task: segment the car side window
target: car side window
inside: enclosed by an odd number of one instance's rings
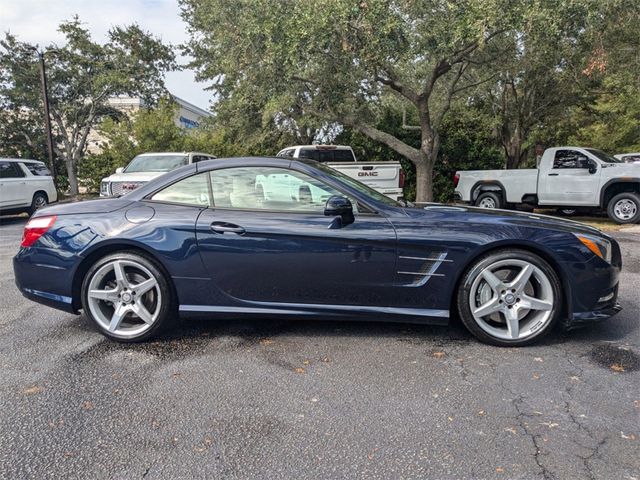
[[[37,176],[51,176],[51,172],[48,169],[44,164],[27,162],[29,163],[23,163],[31,173],[32,175]]]
[[[553,169],[563,169],[572,168],[570,169],[583,168],[587,169],[591,166],[588,157],[584,154],[580,152],[572,150],[558,150],[555,154],[553,166]]]
[[[188,177],[178,181],[155,193],[150,199],[156,201],[206,207],[210,206],[210,199],[208,177],[208,173],[206,172]]]
[[[9,162],[3,161],[5,162],[0,162],[0,178],[8,179],[9,178],[20,178],[25,177],[25,174],[19,166],[14,162]]]
[[[224,208],[250,210],[269,210],[299,212],[311,212],[322,214],[327,200],[332,195],[344,195],[334,188],[312,177],[296,171],[282,168],[264,167],[240,167],[210,171],[214,208]],[[352,200],[355,213],[356,207],[356,202]]]

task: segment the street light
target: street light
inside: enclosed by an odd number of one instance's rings
[[[45,53],[56,53],[55,49],[47,52],[40,50],[36,47],[29,47],[29,50],[36,52],[39,62],[41,85],[44,106],[45,120],[45,127],[47,142],[48,157],[52,175],[55,183],[56,177],[56,170],[54,162],[53,142],[51,124],[49,103],[47,83],[44,56],[45,58]]]

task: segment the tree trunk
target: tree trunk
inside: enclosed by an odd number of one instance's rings
[[[67,172],[69,184],[70,194],[71,196],[75,196],[79,194],[77,176],[74,159],[65,159],[65,164]]]
[[[416,202],[429,202],[433,201],[433,172],[434,162],[429,160],[426,155],[421,155],[421,158],[419,162],[415,164],[416,168]]]

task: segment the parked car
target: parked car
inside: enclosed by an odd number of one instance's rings
[[[149,181],[161,175],[178,167],[205,160],[215,159],[216,157],[209,154],[198,152],[163,152],[161,153],[145,153],[138,155],[125,167],[116,169],[115,174],[102,179],[100,187],[100,196],[118,196],[134,190]]]
[[[536,207],[556,208],[568,211],[581,207],[605,209],[612,220],[618,223],[637,223],[640,219],[640,169],[638,165],[629,164],[595,149],[579,147],[559,147],[546,149],[536,169],[462,171],[456,172],[454,179],[456,200],[472,204],[484,208],[503,208],[508,205],[525,204]]]
[[[395,200],[403,198],[403,189],[405,181],[405,175],[400,162],[367,162],[357,161],[355,154],[350,146],[332,145],[299,145],[286,148],[280,151],[276,156],[288,158],[304,158],[314,160],[325,164],[367,185],[381,193]]]
[[[26,213],[33,214],[37,209],[57,201],[57,193],[53,179],[50,172],[44,163],[36,160],[22,159],[0,158],[0,214]]]
[[[520,346],[540,339],[559,322],[569,328],[616,314],[621,255],[616,240],[594,228],[562,219],[522,213],[431,204],[422,208],[405,206],[338,171],[312,160],[273,158],[232,158],[187,165],[152,181],[123,197],[60,205],[40,210],[25,227],[24,238],[13,263],[16,283],[26,298],[71,312],[82,311],[110,339],[127,342],[149,339],[179,316],[351,319],[446,324],[451,316],[459,315],[467,328],[480,340],[497,345]],[[283,191],[269,199],[258,185],[271,175],[296,177],[301,192],[292,198],[288,185],[272,184]]]
[[[627,153],[623,154],[617,154],[613,156],[625,163],[640,164],[640,153]]]

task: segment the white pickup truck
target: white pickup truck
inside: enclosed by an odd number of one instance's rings
[[[165,173],[181,166],[206,160],[215,159],[216,157],[209,154],[198,152],[162,152],[160,153],[145,153],[138,155],[124,168],[121,167],[116,169],[115,173],[101,180],[100,191],[100,196],[116,196],[125,194],[137,188],[151,180]]]
[[[640,219],[640,165],[625,163],[596,149],[577,147],[557,147],[545,150],[537,169],[466,171],[456,172],[454,179],[456,200],[486,208],[504,208],[511,205],[521,204],[566,210],[584,207],[606,209],[610,218],[618,223],[637,223]]]
[[[405,174],[399,162],[364,162],[358,161],[351,147],[338,145],[299,145],[285,148],[278,153],[277,157],[306,158],[321,162],[365,184],[379,192],[395,200],[403,198],[403,190],[405,179]]]

